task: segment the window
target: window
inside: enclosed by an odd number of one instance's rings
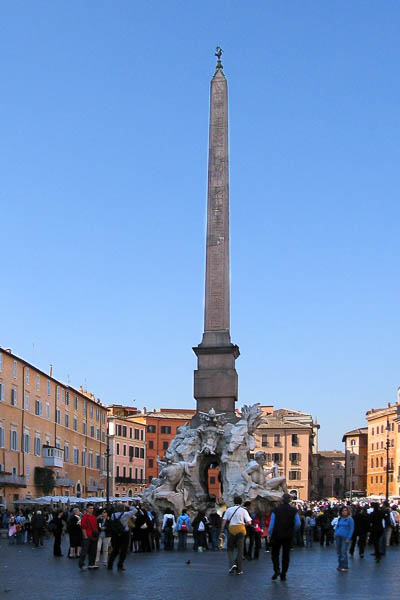
[[[153,466],[154,462],[152,458],[151,457],[148,461],[148,464],[149,468],[153,468]]]
[[[55,422],[58,424],[60,424],[61,420],[61,414],[59,409],[56,409],[55,414]]]
[[[60,388],[57,384],[56,389],[56,399],[58,403],[60,400]]]
[[[76,395],[74,398],[74,409],[77,410],[78,410],[78,398]]]
[[[127,428],[128,427],[124,426],[122,428],[122,435],[123,437],[127,437]]]
[[[129,457],[132,459],[134,455],[134,450],[133,446],[129,446]]]
[[[372,443],[372,445],[371,449],[374,450],[374,443]]]
[[[105,424],[106,422],[106,414],[104,411],[102,414],[102,423]]]
[[[144,441],[144,431],[142,428],[140,431],[140,440],[143,441]]]
[[[372,435],[374,435],[374,426],[372,429]]]
[[[36,391],[40,391],[40,377],[38,374],[36,377]]]
[[[11,393],[11,405],[13,406],[17,406],[17,390],[14,388],[12,388]]]
[[[23,443],[24,453],[30,453],[30,436],[28,432],[25,432],[23,436]]]
[[[66,412],[65,417],[65,427],[69,427],[69,416]]]
[[[25,369],[26,385],[29,385],[29,369],[27,366]]]
[[[123,446],[123,456],[126,456],[127,454],[127,448],[125,443]]]
[[[90,427],[90,436],[93,437],[94,437],[94,427],[92,424]]]
[[[281,444],[280,434],[274,434],[274,446],[278,447],[282,445]]]
[[[2,358],[2,354],[0,351],[0,373],[2,370],[2,364],[3,366]]]
[[[4,401],[4,384],[2,383],[0,383],[0,401]]]
[[[120,468],[118,464],[116,467],[116,477],[119,477],[120,475]]]
[[[64,460],[65,462],[69,462],[69,444],[67,443],[65,443],[64,448]]]
[[[125,479],[126,475],[126,468],[127,467],[123,466],[123,476]]]
[[[374,468],[374,460],[375,459],[371,458],[371,468]]]
[[[140,448],[140,458],[144,458],[144,448]]]
[[[154,444],[153,441],[149,441],[149,449],[153,449],[154,448]]]
[[[164,434],[170,434],[171,432],[171,427],[169,426],[161,426],[161,433]]]
[[[137,447],[135,447],[135,457],[138,458],[139,458],[139,448]],[[168,448],[168,443],[166,442],[167,443],[167,447],[165,448]]]
[[[28,411],[29,413],[29,408],[30,404],[29,399],[29,394],[25,394],[25,402],[24,407],[25,411]]]
[[[280,464],[282,462],[282,458],[283,458],[281,453],[273,453],[272,456],[272,461],[275,463]]]
[[[156,426],[154,425],[148,425],[147,427],[147,431],[150,433],[156,433]]]
[[[380,483],[382,483],[382,474],[380,477]]]
[[[65,402],[65,392],[63,388],[61,388],[61,401],[64,402]]]
[[[76,432],[78,429],[78,421],[76,417],[74,417],[73,422],[73,428]]]
[[[105,442],[105,433],[103,430],[102,435],[102,442]]]
[[[351,442],[351,446],[355,446],[356,444],[356,440],[352,439]]]
[[[131,426],[129,429],[129,436],[131,440],[133,436],[133,431]]]
[[[35,435],[34,442],[34,452],[35,456],[41,456],[41,441],[40,437],[36,436]]]
[[[98,408],[96,408],[96,420],[99,421],[100,419],[100,409]]]
[[[383,458],[381,455],[380,460],[380,466],[383,467]]]
[[[42,416],[43,412],[43,406],[41,401],[37,400],[35,402],[35,415],[38,416]]]
[[[269,446],[268,437],[268,435],[264,434],[262,436],[262,441],[261,443],[263,447],[265,447]]]
[[[96,454],[96,469],[99,469],[100,470],[101,465],[100,456],[99,454]]]
[[[301,454],[299,453],[290,453],[289,455],[289,459],[292,464],[299,464],[301,460]]]
[[[100,435],[100,429],[97,428],[96,431],[96,439],[99,440],[100,440],[101,436]]]
[[[116,445],[116,454],[119,455],[120,453],[120,445],[118,442]]]
[[[210,484],[214,484],[216,483],[216,479],[215,476],[210,476]]]
[[[4,432],[4,428],[0,426],[0,448],[4,448],[4,441],[5,437]]]
[[[50,396],[51,394],[51,386],[50,381],[47,381],[47,396]]]
[[[169,445],[167,441],[164,441],[162,445],[163,450],[167,450]]]
[[[394,439],[392,439],[391,442],[391,447],[394,447]]]
[[[89,411],[90,418],[93,418],[93,406],[91,405],[90,404]]]
[[[90,451],[89,456],[88,467],[91,468],[93,468],[93,455]]]
[[[391,427],[391,431],[394,431],[394,422],[392,422]]]
[[[13,362],[13,378],[16,379],[17,379],[17,362],[15,359]]]
[[[85,436],[87,433],[87,425],[85,421],[83,421],[82,426],[82,431]]]
[[[375,481],[375,483],[378,483],[378,476],[376,476]]]
[[[76,448],[74,448],[73,451],[73,464],[78,465],[79,463],[79,450]]]
[[[86,450],[82,450],[81,458],[81,462],[82,466],[86,467]]]
[[[299,446],[299,441],[298,434],[292,434],[291,439],[292,437],[292,446]]]
[[[87,412],[87,402],[85,399],[83,402],[83,412],[86,416]]]
[[[70,393],[69,391],[65,391],[65,405],[69,406],[70,400]]]
[[[135,429],[134,432],[135,440],[139,440],[139,429]]]

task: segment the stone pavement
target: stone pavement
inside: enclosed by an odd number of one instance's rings
[[[228,575],[226,552],[183,553],[162,551],[158,553],[129,555],[125,563],[126,572],[109,572],[101,567],[96,571],[80,571],[76,560],[52,557],[52,540],[47,541],[44,548],[32,549],[31,545],[9,546],[6,540],[0,539],[0,598],[10,600],[76,600],[100,600],[111,597],[126,600],[178,600],[186,595],[188,600],[229,599],[246,599],[250,594],[254,599],[266,598],[273,600],[307,600],[348,598],[359,600],[373,597],[394,598],[400,596],[400,579],[397,575],[400,553],[400,548],[389,548],[387,556],[376,566],[368,548],[365,559],[350,558],[350,572],[342,573],[336,571],[337,561],[334,547],[320,549],[318,544],[311,549],[297,548],[292,551],[291,564],[286,582],[271,581],[272,570],[270,554],[262,551],[259,561],[245,562],[243,576]],[[64,540],[63,551],[66,555],[67,544]]]

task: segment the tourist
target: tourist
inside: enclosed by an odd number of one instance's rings
[[[183,509],[181,515],[178,517],[176,525],[176,530],[178,533],[178,551],[182,551],[186,550],[187,544],[187,534],[190,528],[191,523],[190,522],[190,518],[187,513],[186,509]]]
[[[273,510],[269,526],[268,535],[268,539],[272,547],[272,551],[271,555],[274,571],[272,578],[274,581],[280,576],[281,580],[286,580],[286,575],[289,566],[291,545],[294,532],[300,528],[300,520],[296,508],[290,505],[292,499],[289,494],[284,494],[282,498],[282,503]],[[282,566],[280,569],[280,551],[282,547]]]
[[[173,532],[176,525],[175,518],[174,514],[167,508],[164,512],[162,524],[162,530],[164,538],[164,550],[172,551],[174,546],[174,539]]]
[[[353,556],[355,549],[356,544],[358,539],[358,546],[360,559],[364,557],[366,541],[369,528],[369,517],[367,513],[366,508],[358,506],[355,510],[353,518],[354,524],[354,528],[351,545],[350,544],[349,554]]]
[[[118,563],[117,567],[118,571],[125,571],[124,564],[129,545],[129,520],[136,515],[137,509],[134,507],[119,505],[116,512],[111,516],[111,544],[112,550],[108,560],[108,570],[112,570],[115,559],[118,555]]]
[[[45,523],[44,518],[41,511],[37,510],[33,516],[31,521],[32,533],[33,542],[36,548],[40,546],[43,546],[44,532]]]
[[[221,526],[222,517],[218,513],[214,507],[209,517],[209,539],[212,550],[217,551],[218,549],[218,538]]]
[[[107,511],[103,510],[101,514],[98,518],[98,524],[99,534],[97,546],[97,550],[95,564],[97,566],[99,565],[100,555],[103,551],[103,563],[106,567],[108,563],[108,551],[111,540],[111,520]]]
[[[13,514],[14,513],[10,513],[7,526],[8,528],[8,536],[9,544],[12,545],[16,543],[16,539],[17,527],[15,518]]]
[[[379,506],[377,502],[371,504],[372,510],[369,515],[370,523],[371,540],[373,544],[374,548],[374,554],[376,562],[380,562],[381,558],[380,545],[380,540],[383,535],[384,528],[383,525],[383,513]]]
[[[264,526],[264,522],[260,513],[253,513],[249,516],[251,516],[252,522],[250,526],[253,530],[253,534],[250,538],[250,543],[248,551],[248,557],[250,560],[254,558],[255,560],[259,559],[259,554],[261,546],[261,537],[263,530]]]
[[[312,510],[307,510],[305,514],[305,526],[304,530],[305,534],[305,547],[312,548],[314,536],[314,532],[316,521]]]
[[[86,507],[86,512],[81,518],[82,542],[82,547],[79,562],[79,567],[82,571],[86,569],[85,564],[86,556],[88,556],[88,569],[94,569],[98,568],[95,564],[97,550],[97,546],[99,534],[97,518],[94,514],[94,506],[92,503],[88,503]]]
[[[207,537],[207,532],[209,528],[209,522],[203,511],[199,511],[194,519],[192,523],[193,534],[194,542],[193,547],[193,551],[199,551],[208,550]]]
[[[353,519],[350,515],[349,508],[345,505],[341,510],[335,529],[336,546],[338,557],[338,564],[337,571],[348,571],[348,558],[347,553],[354,529],[354,523]]]
[[[156,512],[155,511],[151,511],[151,513],[153,517],[153,527],[151,531],[151,536],[152,550],[160,551],[160,536],[161,538],[160,529],[160,523],[159,518]]]
[[[225,535],[224,531],[227,524],[228,526],[228,541],[227,546],[228,552],[229,574],[235,573],[239,575],[243,573],[242,565],[244,549],[244,542],[246,534],[246,524],[250,523],[251,519],[247,510],[241,506],[243,499],[239,496],[234,496],[234,505],[226,510],[222,519],[220,537],[224,539]]]
[[[67,525],[67,530],[69,537],[70,546],[69,547],[68,558],[72,559],[80,557],[82,544],[81,515],[79,508],[75,507],[72,511],[72,513],[68,520]]]
[[[54,536],[53,555],[57,557],[62,557],[63,555],[61,549],[61,541],[64,530],[64,511],[59,509],[53,517],[52,524],[52,528],[51,530]]]

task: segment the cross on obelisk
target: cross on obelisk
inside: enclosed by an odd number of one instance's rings
[[[211,81],[210,97],[209,150],[207,218],[206,262],[204,331],[202,342],[193,349],[198,359],[198,368],[194,373],[194,396],[197,402],[197,411],[208,412],[212,407],[218,412],[226,412],[231,421],[235,421],[235,405],[238,395],[238,379],[234,361],[239,355],[239,348],[230,341],[230,298],[229,263],[229,171],[228,148],[228,105],[227,82],[221,62],[222,49],[218,46],[215,54],[218,58],[216,71]]]

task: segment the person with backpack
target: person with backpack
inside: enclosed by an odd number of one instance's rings
[[[82,530],[80,526],[81,522],[81,514],[79,508],[75,507],[72,512],[67,522],[67,530],[69,535],[69,539],[70,545],[69,547],[68,558],[72,559],[80,557],[82,544]]]
[[[351,545],[349,551],[349,555],[353,556],[355,549],[356,544],[358,538],[359,557],[363,558],[364,556],[366,541],[369,528],[369,517],[367,512],[366,507],[362,507],[358,506],[353,517],[354,523],[354,528]]]
[[[199,511],[194,519],[192,523],[193,535],[194,540],[193,551],[199,551],[208,550],[207,537],[207,532],[209,528],[209,522],[207,518],[203,512]]]
[[[183,509],[181,514],[177,520],[176,529],[178,533],[178,551],[182,551],[186,550],[187,544],[187,534],[190,528],[190,519],[187,513],[186,509]]]
[[[118,555],[118,571],[125,571],[124,564],[129,545],[129,528],[128,521],[137,514],[137,509],[133,507],[118,505],[117,510],[111,517],[111,522],[110,526],[111,532],[111,543],[112,551],[108,560],[108,570],[113,570],[113,563]]]
[[[305,526],[304,530],[305,534],[305,547],[312,548],[314,536],[314,532],[316,524],[316,520],[312,511],[307,509],[305,519]]]
[[[51,532],[53,533],[54,537],[53,555],[58,557],[62,557],[63,555],[61,551],[61,539],[63,534],[64,528],[64,514],[63,510],[59,510],[53,517],[53,519],[51,522],[53,525]]]
[[[282,498],[282,503],[273,511],[268,531],[268,538],[272,547],[271,555],[274,571],[272,578],[275,581],[279,576],[282,581],[286,580],[286,574],[288,570],[290,558],[290,552],[294,531],[299,529],[301,524],[297,509],[290,505],[292,498],[289,494],[284,494]],[[282,547],[282,566],[280,569],[280,551]]]
[[[82,571],[86,569],[85,564],[86,557],[88,554],[88,569],[97,569],[98,567],[95,563],[99,533],[97,518],[94,514],[94,507],[93,503],[88,503],[86,506],[86,513],[81,517],[82,543],[82,547],[79,562],[79,567]]]
[[[173,531],[176,525],[175,518],[174,514],[170,510],[166,509],[164,512],[162,526],[162,530],[164,537],[164,550],[172,551],[174,546],[174,542]]]
[[[98,566],[100,558],[101,552],[103,552],[103,562],[104,566],[108,566],[108,550],[111,540],[111,520],[107,511],[104,509],[98,519],[99,536],[98,540],[95,565]]]
[[[354,522],[350,514],[349,508],[347,506],[343,506],[335,528],[335,536],[338,559],[338,564],[337,571],[348,571],[348,558],[347,554],[350,542],[351,541],[354,529]]]
[[[246,524],[251,524],[251,518],[248,512],[242,505],[242,498],[239,496],[234,496],[234,505],[226,510],[223,516],[221,526],[220,538],[224,539],[225,535],[224,531],[227,524],[228,526],[228,543],[227,543],[229,567],[229,574],[236,573],[238,576],[243,574],[242,566],[244,550],[244,544],[246,533]]]

